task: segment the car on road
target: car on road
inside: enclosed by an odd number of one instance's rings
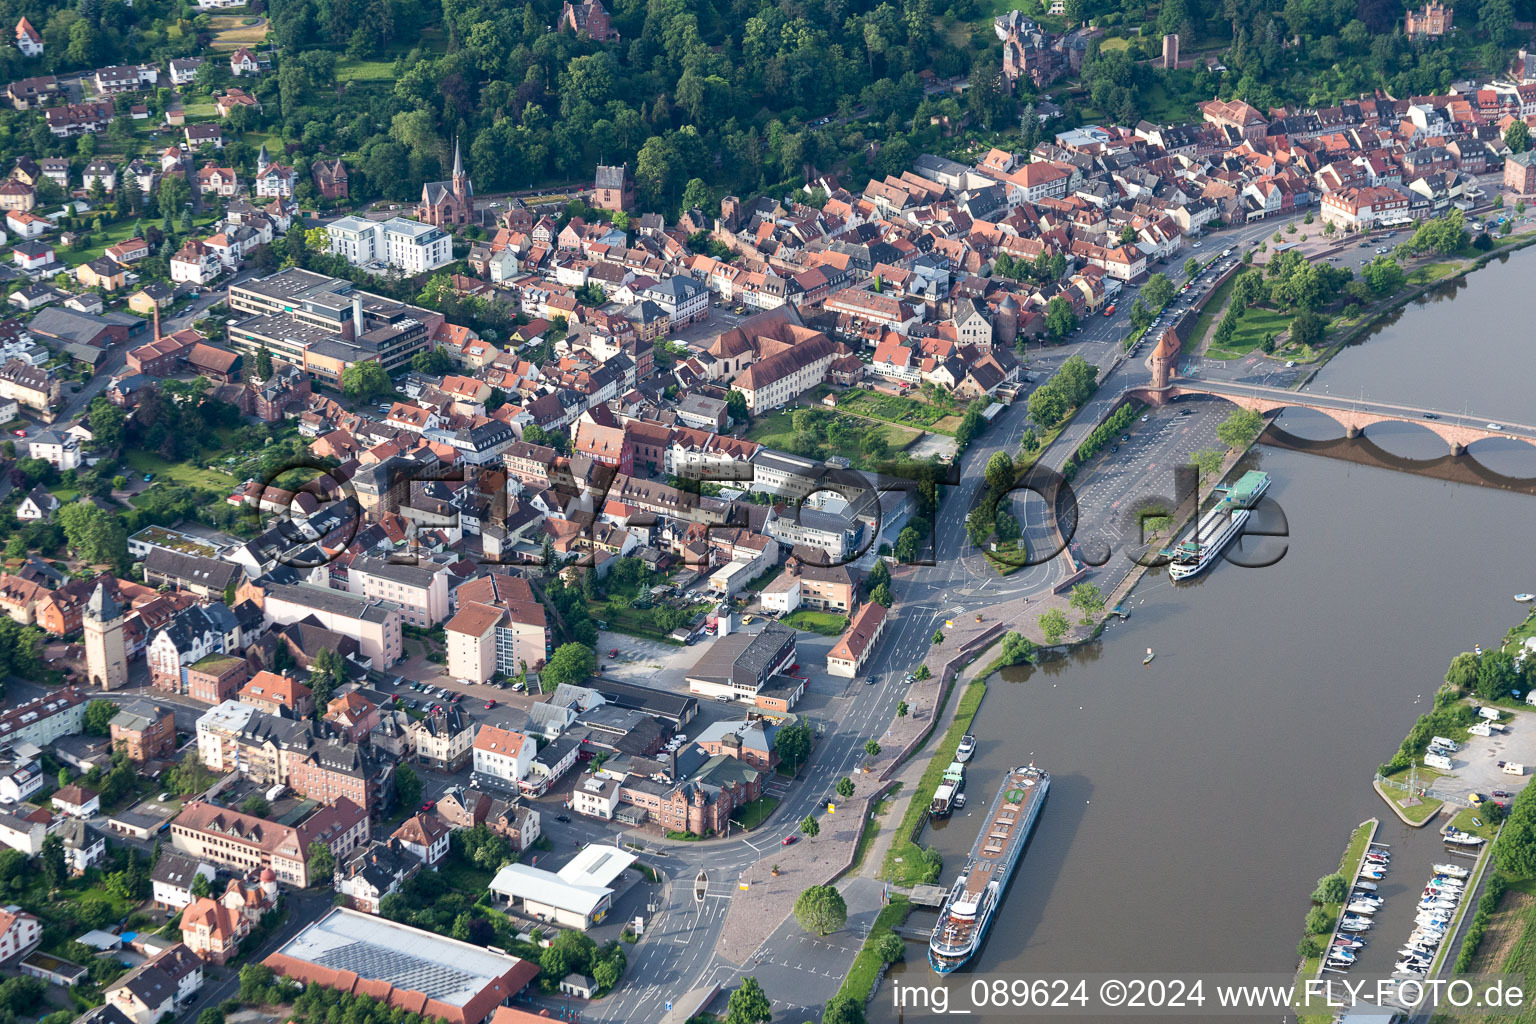
[[[1286,368],[1292,368],[1296,365],[1294,360],[1288,360],[1286,364]]]
[[[1502,790],[1493,790],[1491,795],[1495,798],[1506,799],[1511,798],[1512,794],[1510,792]]]
[[[494,708],[497,702],[493,699],[485,701],[484,708],[488,710]]]
[[[1187,416],[1192,415],[1194,411],[1191,409],[1186,408],[1180,410],[1178,414],[1180,416]]]
[[[422,813],[431,813],[435,807],[435,800],[428,800],[422,804],[421,809]]]
[[[23,438],[27,436],[27,429],[17,429],[12,432],[15,436]]]
[[[1438,414],[1425,412],[1423,415],[1423,418],[1429,420],[1437,420],[1440,418]]]
[[[1501,424],[1490,422],[1486,424],[1486,428],[1493,431],[1501,431],[1505,429]]]
[[[562,823],[569,823],[571,820],[570,816],[566,814],[560,814],[555,817],[555,821]]]
[[[1111,453],[1115,453],[1119,451],[1120,446],[1117,444],[1111,447]]]
[[[522,693],[526,691],[526,684],[522,682],[518,682],[513,686],[514,692]]]
[[[783,846],[790,846],[795,844],[798,840],[798,836],[794,834],[791,834],[784,837],[780,844]]]
[[[611,658],[617,657],[619,652],[617,648],[610,648],[609,655],[610,659]]]
[[[1131,438],[1129,434],[1124,434],[1120,437],[1122,441],[1129,441]]]
[[[1141,418],[1141,422],[1145,423],[1149,422],[1150,418],[1148,415],[1143,415]]]

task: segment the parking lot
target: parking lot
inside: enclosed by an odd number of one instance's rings
[[[1469,736],[1452,759],[1454,770],[1452,774],[1438,778],[1430,789],[1431,795],[1460,806],[1468,805],[1468,795],[1475,792],[1487,797],[1497,790],[1516,794],[1530,782],[1533,765],[1536,760],[1536,712],[1511,712],[1504,708],[1507,731],[1487,737]],[[1520,776],[1507,775],[1499,765],[1500,761],[1525,765],[1525,774]]]

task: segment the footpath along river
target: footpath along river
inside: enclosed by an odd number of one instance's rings
[[[1381,816],[1388,840],[1402,830],[1369,786],[1372,774],[1428,704],[1451,656],[1478,641],[1487,647],[1525,612],[1509,595],[1536,589],[1530,529],[1536,498],[1269,448],[1256,448],[1246,462],[1274,478],[1269,492],[1288,520],[1288,552],[1277,564],[1254,570],[1221,563],[1191,584],[1171,585],[1161,569],[1149,574],[1131,597],[1132,617],[1068,657],[994,681],[975,727],[979,750],[969,767],[970,807],[926,834],[944,855],[946,885],[964,859],[1003,770],[1032,760],[1054,774],[1051,797],[979,956],[948,982],[956,1000],[975,974],[1033,977],[1092,972],[1290,972],[1312,885],[1334,867],[1352,827],[1368,816]],[[1337,357],[1310,386],[1323,392],[1379,398],[1529,423],[1536,415],[1529,388],[1536,366],[1527,326],[1536,255],[1528,250],[1409,306],[1395,321]],[[921,946],[913,942],[871,1008],[871,1020],[894,1020],[890,980],[935,983]],[[1474,444],[1472,453],[1507,475],[1536,476],[1536,454],[1518,441]],[[1413,425],[1366,432],[1399,456],[1439,458],[1445,446]],[[1295,435],[1337,437],[1338,427],[1312,414],[1291,413],[1282,424]],[[926,928],[934,917],[923,911],[909,923]],[[1148,646],[1158,651],[1150,667],[1140,663]],[[938,1019],[909,1009],[903,1020]]]

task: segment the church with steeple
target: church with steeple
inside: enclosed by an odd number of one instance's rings
[[[423,187],[421,200],[417,212],[417,219],[424,223],[447,229],[474,223],[473,190],[472,183],[463,168],[459,143],[456,139],[451,181],[426,182]]]

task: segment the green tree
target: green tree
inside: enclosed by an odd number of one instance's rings
[[[1141,296],[1152,310],[1161,310],[1172,299],[1175,290],[1173,284],[1165,274],[1155,273],[1148,278],[1141,291]]]
[[[868,739],[864,745],[864,749],[867,755],[871,757],[877,757],[880,753],[882,748],[878,742],[874,739]]]
[[[330,849],[324,844],[316,840],[311,842],[307,850],[307,865],[312,885],[328,888],[332,885],[332,880],[335,868],[335,859]]]
[[[1192,256],[1184,262],[1183,269],[1184,275],[1186,279],[1193,279],[1200,271],[1200,264],[1197,258]]]
[[[766,1024],[771,1018],[771,1004],[755,977],[749,975],[744,978],[741,985],[731,993],[728,1003],[725,1024]]]
[[[342,390],[345,396],[354,401],[363,402],[371,401],[378,396],[389,394],[393,391],[393,385],[387,373],[378,362],[369,361],[354,364],[343,370],[341,380]]]
[[[416,771],[410,765],[402,764],[397,766],[394,774],[395,790],[400,804],[407,812],[420,805],[423,789],[422,781]]]
[[[551,689],[563,683],[575,685],[583,684],[596,672],[597,660],[592,648],[580,643],[566,643],[556,648],[543,670],[542,679],[547,688]]]
[[[906,943],[900,936],[892,933],[887,933],[881,937],[877,944],[877,950],[883,962],[888,964],[898,962],[905,958],[906,950]]]
[[[56,513],[57,520],[64,531],[69,546],[82,561],[88,564],[105,564],[124,567],[128,561],[126,537],[120,518],[89,502],[77,501],[62,506]]]
[[[1311,898],[1316,903],[1338,903],[1343,901],[1348,892],[1348,884],[1342,874],[1334,873],[1320,878]]]
[[[1018,632],[1009,630],[1003,637],[999,649],[999,658],[1006,665],[1016,665],[1032,661],[1036,653],[1035,644]]]
[[[90,427],[93,436],[91,444],[94,449],[105,452],[116,451],[124,441],[126,417],[123,409],[104,398],[97,398],[90,403],[89,410]]]
[[[108,736],[110,732],[109,725],[118,712],[118,706],[114,702],[103,699],[93,699],[86,706],[83,718],[83,730],[87,735],[98,736]]]
[[[1308,934],[1322,934],[1328,932],[1332,927],[1334,918],[1322,906],[1313,906],[1307,913],[1304,924],[1305,929]]]
[[[1053,339],[1059,340],[1067,335],[1077,326],[1078,320],[1071,303],[1063,296],[1057,295],[1051,299],[1047,305],[1045,323],[1047,331]]]
[[[1065,614],[1060,609],[1052,608],[1039,615],[1038,624],[1047,643],[1051,645],[1058,644],[1066,635],[1070,629],[1070,623]]]
[[[807,814],[800,823],[799,827],[799,831],[808,837],[813,838],[819,834],[819,824],[813,815]]]
[[[47,835],[44,839],[37,859],[44,877],[52,890],[58,890],[68,878],[68,870],[62,838],[57,833]]]
[[[749,420],[750,416],[745,395],[740,391],[733,388],[727,393],[726,400],[727,412],[731,420],[737,424],[744,424]]]
[[[452,362],[441,346],[434,346],[430,351],[424,350],[416,353],[411,360],[411,366],[413,370],[427,375],[438,376],[445,374],[452,368]]]
[[[1509,695],[1514,688],[1518,680],[1512,657],[1502,650],[1484,652],[1478,670],[1476,689],[1477,695],[1485,700],[1497,700]]]
[[[855,786],[850,777],[845,776],[838,781],[835,788],[836,793],[845,799],[853,796],[855,792]]]
[[[194,873],[190,888],[192,895],[197,898],[204,898],[212,895],[212,887],[207,875],[199,872]]]
[[[1470,692],[1477,682],[1480,660],[1473,652],[1462,652],[1452,659],[1445,677],[1447,682],[1464,693]]]
[[[997,451],[989,458],[985,468],[985,478],[988,486],[997,492],[1003,492],[1013,486],[1015,469],[1013,461],[1006,451]]]
[[[1230,448],[1242,448],[1250,444],[1258,437],[1264,426],[1262,414],[1252,410],[1240,409],[1233,412],[1217,429],[1217,438]]]
[[[809,756],[812,744],[812,736],[809,724],[801,717],[790,725],[779,728],[774,740],[774,749],[780,760],[793,770],[797,770]]]
[[[1099,587],[1094,584],[1085,582],[1074,585],[1069,598],[1070,606],[1081,614],[1081,623],[1086,625],[1103,610],[1105,599]]]
[[[259,793],[254,793],[245,799],[240,806],[240,812],[256,817],[265,818],[271,811],[270,805],[263,795]]]
[[[1190,457],[1190,464],[1198,468],[1200,479],[1212,479],[1218,474],[1225,459],[1225,452],[1215,449],[1203,449],[1192,453]]]
[[[804,929],[819,936],[825,936],[844,927],[847,920],[847,907],[841,893],[832,885],[815,885],[804,890],[797,898],[793,910],[794,916]]]
[[[893,603],[893,597],[889,585],[882,583],[876,587],[871,593],[870,598],[873,602],[889,609]]]
[[[1512,154],[1518,154],[1526,152],[1530,147],[1530,135],[1529,128],[1523,120],[1512,120],[1506,129],[1503,137]]]
[[[850,994],[838,994],[828,1000],[824,1008],[820,1024],[867,1024],[863,1001]]]

